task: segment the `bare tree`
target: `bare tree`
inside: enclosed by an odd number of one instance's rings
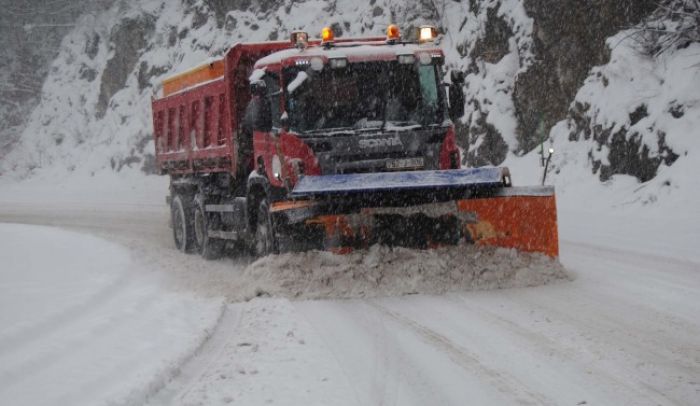
[[[664,0],[658,4],[658,8],[654,12],[635,28],[631,35],[641,51],[645,54],[651,56],[657,56],[672,48],[678,48],[685,47],[694,42],[700,42],[700,0]]]

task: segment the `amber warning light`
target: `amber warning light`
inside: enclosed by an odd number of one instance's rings
[[[387,33],[387,42],[394,42],[400,39],[400,31],[398,26],[394,24],[392,24],[387,27],[386,35]]]
[[[323,44],[331,44],[334,40],[334,34],[333,30],[329,27],[324,27],[321,32],[321,39]]]

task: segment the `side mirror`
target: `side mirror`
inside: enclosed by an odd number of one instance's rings
[[[450,73],[450,77],[452,85],[453,84],[464,84],[465,80],[465,76],[463,71],[459,70],[452,70]]]
[[[460,118],[464,116],[465,101],[465,97],[462,86],[462,83],[457,83],[453,82],[453,83],[449,85],[449,105],[448,112],[449,116],[452,121],[456,121]]]
[[[465,97],[463,90],[463,86],[465,82],[465,75],[463,71],[454,69],[450,71],[450,79],[451,83],[447,85],[449,89],[449,96],[448,100],[449,104],[448,109],[448,115],[452,121],[456,121],[464,115]]]
[[[252,116],[253,130],[264,132],[270,132],[272,129],[272,120],[270,100],[267,96],[267,90],[266,83],[262,80],[258,80],[250,83],[250,89],[252,96],[250,103]]]
[[[256,96],[264,96],[267,92],[266,85],[265,81],[261,80],[257,80],[250,83],[250,91],[251,95]]]

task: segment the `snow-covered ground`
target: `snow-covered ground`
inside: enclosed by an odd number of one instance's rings
[[[426,252],[377,248],[345,257],[315,253],[268,258],[251,264],[249,258],[209,261],[174,250],[165,203],[168,178],[144,175],[133,162],[154,149],[148,137],[150,95],[163,76],[224,52],[235,39],[266,40],[273,29],[283,39],[292,28],[311,27],[327,19],[327,11],[318,1],[290,3],[289,9],[272,12],[263,22],[251,11],[230,11],[224,33],[210,20],[193,30],[194,11],[161,0],[120,3],[96,16],[84,16],[65,40],[21,143],[0,165],[0,404],[69,405],[359,404],[596,405],[697,405],[700,395],[700,195],[698,150],[698,44],[654,58],[643,57],[618,35],[610,39],[611,63],[593,69],[575,99],[590,106],[591,125],[639,131],[647,147],[655,144],[659,130],[680,158],[671,166],[661,165],[657,176],[645,184],[630,176],[616,175],[601,183],[592,161],[608,164],[607,147],[590,140],[569,141],[569,121],[562,121],[549,132],[555,152],[548,181],[556,185],[562,262],[570,278],[562,278],[557,267],[537,259],[522,262],[513,283],[474,283],[463,276],[479,254],[466,249],[463,264],[454,250]],[[516,185],[540,184],[542,172],[537,152],[515,157],[515,111],[511,97],[517,74],[530,67],[533,20],[526,16],[521,1],[507,0],[497,12],[514,26],[508,54],[497,63],[481,63],[480,74],[467,77],[467,89],[481,106],[487,122],[502,132],[510,152],[506,161]],[[103,118],[95,114],[101,80],[113,51],[108,37],[123,19],[154,15],[155,32],[120,91],[114,94]],[[463,21],[465,3],[447,2],[442,22],[473,44],[484,25],[488,8]],[[367,6],[337,1],[337,14],[352,23],[347,35],[379,29],[388,19]],[[471,57],[456,54],[459,36],[444,38],[449,66],[468,67]],[[648,115],[634,124],[630,114],[643,103]],[[368,2],[393,13],[399,1]],[[142,89],[137,72],[155,67]],[[101,39],[92,58],[84,51],[94,38]],[[491,262],[510,253],[485,254]],[[474,287],[521,288],[474,291]],[[665,153],[652,147],[651,157]]]
[[[616,248],[633,246],[642,228],[629,233],[633,227],[611,217],[596,225],[603,238],[588,240],[578,230],[590,228],[591,218],[579,215],[562,228],[562,262],[575,277],[575,281],[530,288],[488,291],[345,300],[291,301],[280,299],[259,299],[230,305],[223,323],[228,337],[207,348],[203,355],[184,367],[193,374],[181,377],[155,398],[152,404],[225,404],[232,400],[239,404],[386,404],[575,405],[579,404],[622,405],[694,405],[700,396],[700,318],[700,263],[675,258],[673,249],[660,256],[643,252],[654,243],[640,244],[637,251]]]
[[[132,259],[129,249],[92,236],[50,227],[0,223],[0,326],[0,396],[3,404],[26,405],[71,405],[142,404],[147,395],[164,386],[178,371],[180,364],[188,359],[206,340],[219,320],[222,308],[221,300],[167,291],[158,280],[163,278]]]
[[[440,295],[421,294],[339,300],[323,290],[324,300],[291,300],[271,289],[261,290],[255,272],[265,263],[231,258],[210,262],[173,250],[163,197],[167,186],[160,178],[146,178],[136,186],[128,176],[87,178],[69,194],[58,182],[38,182],[29,186],[0,187],[0,222],[51,224],[61,228],[2,225],[2,256],[18,266],[2,267],[2,333],[0,337],[0,395],[12,404],[149,404],[153,405],[282,404],[538,404],[694,405],[700,395],[700,256],[696,249],[698,217],[686,217],[691,210],[646,218],[621,210],[585,210],[562,197],[559,208],[561,261],[574,279],[536,287],[482,291],[455,291]],[[268,265],[285,272],[284,261],[267,260]],[[102,191],[88,200],[91,187]],[[18,269],[21,259],[29,271]],[[106,199],[110,191],[121,196]],[[340,260],[332,257],[324,265]]]

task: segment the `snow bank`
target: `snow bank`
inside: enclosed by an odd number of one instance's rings
[[[52,228],[0,223],[0,325],[0,397],[6,404],[37,405],[141,404],[176,374],[180,365],[209,337],[221,314],[221,300],[206,300],[190,295],[166,291],[151,273],[131,260],[129,250],[94,237]]]
[[[374,246],[367,250],[359,250],[347,255],[336,255],[332,253],[315,251],[266,257],[255,262],[245,269],[243,277],[247,283],[247,295],[267,295],[303,299],[370,297],[414,294],[438,294],[453,291],[497,289],[540,285],[569,278],[561,265],[556,261],[540,254],[523,254],[514,250],[498,248],[483,248],[465,244],[455,247],[447,247],[431,250],[419,250]]]
[[[679,211],[698,216],[698,205],[688,203],[700,201],[700,180],[695,174],[700,166],[698,155],[700,144],[697,129],[700,125],[700,44],[666,53],[654,60],[635,49],[635,43],[622,32],[607,41],[612,48],[611,61],[606,65],[594,68],[576,97],[575,103],[588,108],[578,123],[571,119],[559,122],[549,134],[556,152],[551,165],[551,179],[561,193],[572,206],[581,206],[580,201],[587,202],[586,207],[631,209],[643,214],[675,215]],[[615,174],[601,183],[597,176],[607,167],[613,164],[614,170],[631,171],[634,159],[645,156],[644,150],[648,150],[647,167],[655,159],[661,160],[656,176],[645,182],[638,181],[634,176]],[[617,162],[612,162],[615,137],[619,133],[626,140],[634,139],[641,145],[620,159],[620,147],[615,152]],[[524,159],[537,166],[534,151]],[[670,152],[669,147],[678,157],[668,166]],[[578,140],[571,141],[573,131]]]

